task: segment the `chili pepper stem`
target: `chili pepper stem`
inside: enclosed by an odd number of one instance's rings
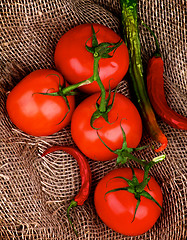
[[[146,27],[154,38],[156,47],[156,52],[155,50],[154,56],[159,57],[161,57],[160,48],[157,37],[156,36],[149,26],[146,25],[143,21],[142,19],[141,21],[142,25]]]
[[[67,217],[69,221],[69,222],[71,225],[76,235],[77,237],[78,235],[78,234],[73,224],[69,214],[70,210],[72,207],[76,207],[77,206],[77,202],[73,200],[72,200],[68,208],[67,209]]]

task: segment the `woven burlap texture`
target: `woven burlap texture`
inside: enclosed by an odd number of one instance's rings
[[[120,20],[120,5],[118,0],[2,0],[0,4],[0,33],[1,37],[0,48],[0,92],[1,96],[0,111],[0,215],[0,238],[6,239],[76,239],[66,216],[66,209],[72,199],[79,191],[81,182],[79,174],[79,169],[75,160],[68,154],[61,152],[56,152],[41,159],[41,153],[48,147],[56,144],[74,146],[69,126],[54,135],[46,137],[33,137],[23,133],[12,124],[8,117],[5,105],[8,92],[24,77],[29,73],[37,69],[50,68],[55,69],[53,56],[56,44],[62,35],[74,26],[84,23],[92,22],[104,24],[121,35]],[[110,229],[100,220],[95,211],[93,199],[94,190],[99,180],[107,173],[117,167],[115,161],[105,162],[96,162],[88,159],[93,176],[93,182],[90,196],[83,206],[71,210],[71,216],[79,235],[78,239],[91,239],[112,240],[123,239],[180,240],[185,239],[186,176],[186,132],[172,128],[158,118],[158,122],[169,141],[167,149],[163,153],[167,155],[165,160],[153,168],[150,172],[156,179],[162,188],[164,198],[163,211],[156,224],[146,233],[137,237],[127,237],[115,232]],[[186,0],[140,0],[138,4],[138,13],[141,19],[155,31],[159,41],[165,66],[164,76],[165,82],[165,91],[169,106],[181,114],[186,115],[186,57],[185,53],[186,47],[185,24]],[[155,49],[154,41],[145,27],[140,27],[140,36],[142,47],[142,58],[145,65],[148,59]],[[136,155],[149,161],[157,155],[152,151],[144,150]],[[123,79],[118,90],[130,98],[128,81]],[[140,145],[153,143],[157,148],[157,143],[152,141],[145,131]]]

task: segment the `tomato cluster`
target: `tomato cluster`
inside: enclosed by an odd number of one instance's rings
[[[127,97],[122,94],[117,92],[115,88],[124,77],[127,72],[129,65],[129,60],[128,49],[118,34],[107,27],[102,25],[101,24],[83,24],[73,28],[63,35],[57,44],[54,56],[56,70],[48,69],[37,70],[31,73],[18,83],[8,95],[6,104],[7,112],[12,122],[20,129],[26,133],[35,136],[45,136],[53,134],[65,127],[71,122],[71,132],[73,140],[82,153],[90,159],[97,161],[108,161],[116,158],[118,154],[118,149],[122,149],[121,154],[125,154],[129,157],[130,151],[137,147],[140,142],[142,135],[142,122],[138,111],[135,106]],[[136,207],[136,199],[132,193],[128,192],[114,192],[104,196],[108,190],[114,188],[118,188],[125,184],[118,179],[112,180],[107,186],[107,181],[113,177],[120,176],[131,179],[133,174],[127,169],[113,171],[99,182],[95,192],[95,202],[96,210],[101,219],[110,227],[115,230],[126,235],[132,235],[141,234],[150,229],[160,214],[160,208],[153,202],[143,197],[133,222],[132,217]],[[162,195],[159,187],[151,177],[149,190],[147,186],[145,191],[149,192],[162,206]],[[90,95],[77,106],[75,102],[75,89],[79,87],[80,93]],[[143,180],[143,172],[136,170],[137,175],[137,181]],[[152,221],[149,221],[149,214],[153,215]],[[146,227],[141,227],[146,222]],[[116,91],[111,92],[112,89]]]

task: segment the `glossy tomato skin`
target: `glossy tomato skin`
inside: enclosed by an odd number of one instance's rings
[[[59,90],[59,78],[62,85],[65,82],[62,76],[57,72],[53,70],[43,69],[41,70],[37,70],[29,74],[16,85],[9,94],[7,98],[6,105],[7,111],[10,118],[13,123],[20,129],[26,133],[35,136],[43,136],[50,135],[60,130],[65,127],[69,123],[71,119],[72,113],[75,107],[75,101],[74,96],[69,96],[68,99],[70,106],[70,111],[64,120],[61,122],[65,115],[68,110],[68,108],[63,98],[59,96],[48,96],[39,94],[37,93],[55,92]]]
[[[128,236],[135,236],[140,235],[148,231],[154,225],[161,213],[161,209],[152,201],[142,196],[141,197],[141,201],[136,214],[134,221],[133,220],[135,209],[137,202],[133,194],[126,191],[121,191],[110,193],[105,195],[106,192],[116,188],[123,187],[127,187],[128,185],[125,180],[119,179],[111,179],[118,176],[127,178],[132,180],[132,170],[129,168],[121,168],[110,171],[106,176],[101,179],[96,187],[94,195],[94,201],[96,210],[98,215],[101,219],[107,226],[115,231]],[[148,184],[149,188],[146,186],[144,190],[154,197],[154,198],[162,207],[163,199],[162,192],[160,187],[156,181],[152,176]],[[144,170],[134,168],[137,179],[138,179],[140,183],[143,179]]]
[[[67,81],[72,84],[82,81],[87,79],[93,75],[93,65],[94,61],[93,54],[87,51],[85,47],[86,41],[88,46],[92,46],[91,41],[92,32],[91,28],[91,24],[83,24],[75,27],[71,29],[62,36],[58,43],[56,47],[54,58],[55,63],[56,67],[62,74]],[[106,89],[108,89],[109,81],[110,80],[111,89],[115,88],[125,75],[128,69],[129,63],[129,59],[128,50],[124,42],[115,52],[112,58],[104,59],[99,60],[99,74],[102,81]],[[92,23],[99,43],[104,42],[109,42],[114,43],[118,42],[122,38],[112,30],[104,25]],[[80,87],[80,91],[81,90],[87,93],[94,93],[100,91],[100,89],[97,83],[94,82],[88,85]],[[88,38],[90,40],[87,42]]]
[[[126,97],[120,93],[116,93],[114,104],[112,108],[108,115],[110,124],[108,123],[101,117],[94,122],[94,127],[99,128],[98,133],[102,140],[113,150],[118,149],[122,147],[123,139],[120,123],[124,130],[126,134],[127,146],[135,148],[139,143],[141,139],[142,135],[142,122],[139,114],[136,108],[132,102]],[[109,150],[104,145],[99,138],[97,134],[97,130],[93,129],[90,124],[90,120],[92,115],[96,109],[96,102],[99,97],[100,93],[95,93],[87,98],[78,105],[73,114],[71,124],[71,131],[72,137],[74,141],[78,147],[85,155],[91,159],[98,161],[103,161],[112,160],[118,156]],[[113,94],[112,92],[111,97],[112,101]]]

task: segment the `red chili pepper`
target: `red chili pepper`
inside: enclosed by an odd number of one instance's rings
[[[164,81],[163,77],[164,67],[164,63],[161,57],[158,57],[154,56],[149,60],[148,64],[147,75],[147,84],[148,94],[152,105],[157,114],[163,119],[166,123],[175,128],[186,130],[187,130],[187,118],[179,114],[170,108],[167,103],[164,92]]]
[[[68,219],[74,230],[77,236],[77,233],[75,229],[69,216],[69,212],[72,207],[76,207],[78,205],[83,205],[84,203],[87,199],[89,195],[91,186],[92,178],[92,176],[89,164],[85,156],[79,151],[75,148],[74,147],[58,146],[53,146],[44,151],[44,152],[42,155],[42,157],[52,152],[61,150],[69,154],[75,158],[76,159],[79,166],[81,179],[81,187],[78,193],[71,202],[67,210],[67,215]]]
[[[150,28],[146,26],[150,31],[154,38],[156,43],[156,51],[153,56],[148,62],[147,71],[147,88],[150,101],[155,111],[162,119],[164,121],[169,125],[173,127],[178,129],[187,130],[187,118],[179,114],[170,108],[167,103],[164,90],[164,80],[163,76],[164,70],[164,63],[161,56],[160,51],[159,45],[156,37],[154,33],[150,29]]]

